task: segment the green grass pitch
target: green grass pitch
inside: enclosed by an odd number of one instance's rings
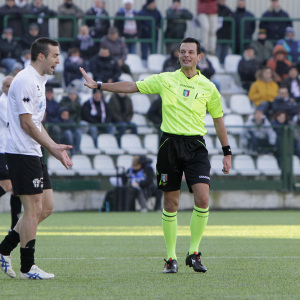
[[[300,299],[300,211],[212,211],[200,248],[204,265],[208,268],[208,273],[195,273],[192,269],[185,266],[185,258],[189,245],[189,225],[191,212],[178,212],[178,228],[177,250],[179,269],[178,274],[162,274],[166,253],[161,224],[161,215],[157,213],[101,213],[95,212],[55,213],[40,225],[36,245],[36,264],[43,269],[55,273],[56,279],[47,281],[23,281],[17,278],[12,280],[0,272],[1,299],[171,299]],[[6,234],[10,220],[9,214],[0,214],[0,240]],[[19,247],[12,254],[14,271],[19,271]]]

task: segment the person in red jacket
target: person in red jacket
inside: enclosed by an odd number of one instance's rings
[[[216,36],[218,21],[218,5],[217,0],[197,0],[197,11],[199,16],[199,20],[201,28],[201,45],[206,49],[209,54],[216,54]]]

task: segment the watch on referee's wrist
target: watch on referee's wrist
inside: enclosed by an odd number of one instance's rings
[[[231,149],[229,145],[227,146],[222,147],[222,149],[224,156],[231,155],[232,155]]]
[[[101,90],[102,82],[101,81],[97,81],[97,89]]]

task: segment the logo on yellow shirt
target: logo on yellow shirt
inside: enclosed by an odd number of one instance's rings
[[[183,94],[184,97],[188,97],[190,93],[190,90],[188,90],[184,89]]]

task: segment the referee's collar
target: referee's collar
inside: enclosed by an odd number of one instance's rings
[[[180,71],[183,75],[184,76],[188,79],[192,79],[196,77],[194,76],[200,76],[201,74],[200,70],[196,69],[197,73],[198,74],[196,74],[192,77],[187,77],[183,71],[182,70],[181,68]]]

